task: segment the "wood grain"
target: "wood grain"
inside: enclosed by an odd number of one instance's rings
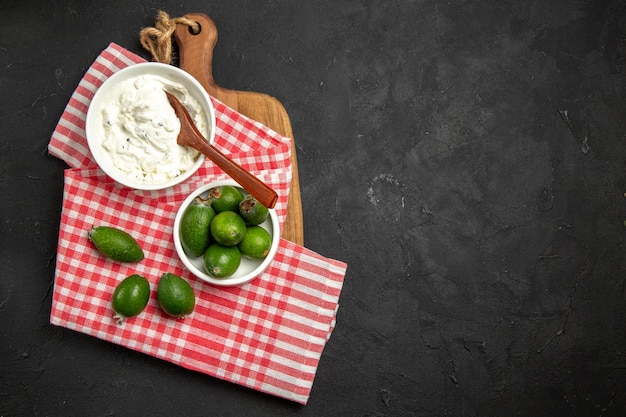
[[[263,93],[233,90],[221,87],[215,81],[213,77],[213,51],[218,39],[217,27],[210,17],[201,13],[191,13],[184,16],[195,21],[200,24],[200,32],[196,34],[192,33],[189,27],[178,23],[174,36],[179,50],[179,66],[192,75],[201,83],[208,93],[233,109],[269,127],[278,133],[286,137],[293,138],[293,134],[290,119],[283,105],[275,98]],[[293,170],[293,174],[288,204],[287,218],[283,232],[282,237],[300,245],[304,245],[303,219],[295,141],[292,141],[292,149],[291,158]]]

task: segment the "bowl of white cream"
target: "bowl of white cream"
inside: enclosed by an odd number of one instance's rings
[[[203,164],[204,156],[195,149],[177,144],[180,122],[169,102],[165,93],[174,94],[186,108],[198,129],[209,143],[213,143],[215,132],[215,114],[210,97],[198,81],[180,68],[162,63],[149,62],[132,65],[119,71],[106,80],[96,92],[88,108],[85,131],[89,148],[95,160],[103,171],[116,182],[131,188],[145,190],[157,190],[170,187],[186,180]]]

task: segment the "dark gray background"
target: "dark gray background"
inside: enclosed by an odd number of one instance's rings
[[[104,416],[155,415],[200,416],[626,416],[626,255],[625,251],[626,189],[626,3],[622,0],[470,0],[154,1],[4,1],[0,7],[0,194],[0,416]],[[47,142],[72,92],[93,59],[112,41],[146,57],[138,42],[138,30],[153,25],[158,8],[177,16],[190,12],[205,12],[216,21],[220,36],[215,55],[215,79],[225,87],[269,93],[281,100],[291,117],[298,152],[307,248],[349,263],[336,328],[322,357],[308,406],[301,406],[234,385],[68,330],[49,326],[55,254],[62,197],[63,163],[47,154]]]

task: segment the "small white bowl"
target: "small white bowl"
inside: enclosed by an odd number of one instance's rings
[[[200,154],[190,168],[177,176],[166,181],[157,183],[138,181],[117,168],[114,164],[110,155],[104,149],[102,145],[103,136],[102,121],[102,108],[111,102],[110,94],[113,89],[121,83],[133,78],[144,75],[154,75],[182,85],[199,104],[205,116],[209,133],[207,139],[208,143],[213,143],[215,134],[215,112],[209,95],[199,82],[192,75],[177,67],[161,63],[148,62],[131,65],[119,71],[106,80],[96,92],[89,106],[86,117],[85,132],[90,151],[101,169],[111,178],[122,185],[136,189],[145,190],[157,190],[167,188],[182,182],[189,178],[202,164],[204,160],[204,155]]]
[[[219,180],[200,187],[186,198],[179,208],[175,218],[173,232],[174,242],[176,251],[179,257],[188,270],[197,277],[209,283],[219,286],[234,286],[241,285],[250,281],[257,277],[269,266],[276,254],[280,239],[280,227],[275,209],[269,209],[269,217],[260,226],[266,229],[272,237],[272,243],[268,254],[263,260],[252,259],[242,255],[241,263],[237,271],[229,277],[225,278],[216,278],[207,273],[204,264],[203,257],[191,258],[186,255],[183,249],[180,237],[180,225],[183,214],[189,205],[199,196],[206,197],[209,190],[217,186],[230,185],[234,186],[240,189],[244,195],[248,194],[238,183],[232,180]]]

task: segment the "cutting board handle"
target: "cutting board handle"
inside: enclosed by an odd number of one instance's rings
[[[208,93],[233,109],[238,110],[237,95],[236,91],[223,88],[216,83],[213,77],[213,53],[218,37],[218,33],[217,28],[213,20],[205,14],[201,13],[191,13],[183,16],[198,23],[200,27],[199,33],[194,33],[191,27],[184,24],[178,23],[174,34],[174,38],[177,44],[179,51],[179,66],[198,80]]]
[[[188,13],[184,17],[200,24],[200,31],[194,31],[188,24],[177,23],[174,38],[177,44],[179,52],[179,66],[197,79],[210,95],[240,113],[269,127],[285,137],[293,138],[293,134],[290,119],[283,105],[275,98],[263,93],[232,90],[221,87],[215,81],[213,77],[213,51],[218,39],[218,32],[214,21],[207,15],[200,13]],[[288,204],[287,216],[283,230],[282,237],[300,245],[304,245],[302,206],[301,202],[295,141],[292,141],[291,161],[292,165],[292,178]]]

